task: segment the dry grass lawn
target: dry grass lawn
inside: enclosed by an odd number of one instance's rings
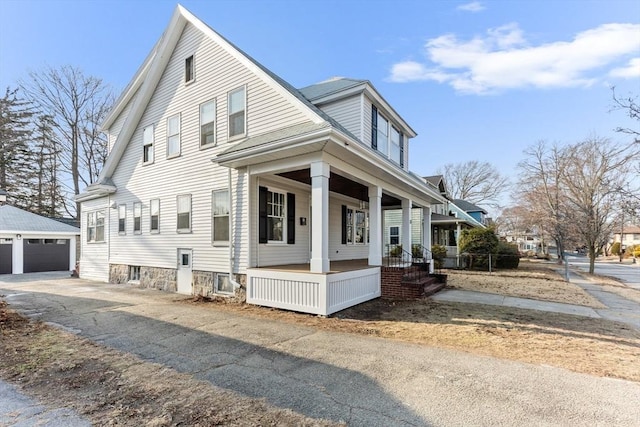
[[[448,278],[447,286],[451,288],[504,295],[509,296],[580,305],[595,308],[606,308],[603,304],[576,285],[566,282],[563,277],[554,270],[557,266],[553,264],[536,262],[521,261],[519,268],[514,271],[508,270],[489,273],[485,272],[447,270]]]

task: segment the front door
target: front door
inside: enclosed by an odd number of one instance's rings
[[[192,249],[178,249],[178,257],[177,280],[177,293],[192,295]]]

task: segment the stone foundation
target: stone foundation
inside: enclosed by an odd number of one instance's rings
[[[149,288],[172,292],[177,292],[177,270],[173,269],[153,267],[141,267],[140,278],[140,287]]]
[[[128,282],[129,269],[129,265],[115,264],[110,264],[109,275],[109,283],[118,284],[124,284]]]
[[[149,288],[172,292],[177,292],[177,270],[164,268],[140,266],[140,282],[129,282],[129,265],[119,264],[110,264],[109,277],[109,282],[116,284],[127,284],[136,285],[143,288]],[[234,295],[220,294],[215,294],[214,284],[215,272],[193,270],[193,294],[199,296],[213,298],[232,303],[244,303],[246,300],[246,286],[247,278],[245,274],[237,274],[233,275],[240,287],[235,289]]]

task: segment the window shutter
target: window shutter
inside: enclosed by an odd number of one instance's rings
[[[291,193],[287,193],[287,244],[295,244],[295,194]]]
[[[400,166],[403,167],[404,167],[404,136],[401,132],[399,136],[400,150]]]
[[[374,106],[372,106],[372,123],[371,146],[372,148],[377,150],[377,108]]]
[[[347,207],[346,205],[342,205],[342,244],[346,244],[347,242]]]
[[[259,187],[259,243],[267,243],[268,240],[267,235],[267,193],[268,191],[266,187]]]

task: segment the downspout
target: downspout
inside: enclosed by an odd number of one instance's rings
[[[234,245],[234,237],[235,239],[233,223],[234,225],[233,214],[234,210],[233,209],[232,182],[231,168],[228,168],[228,178],[229,200],[229,216],[230,220],[229,229],[230,236],[229,237],[229,279],[235,290],[241,287],[239,283],[234,280],[233,269]]]

